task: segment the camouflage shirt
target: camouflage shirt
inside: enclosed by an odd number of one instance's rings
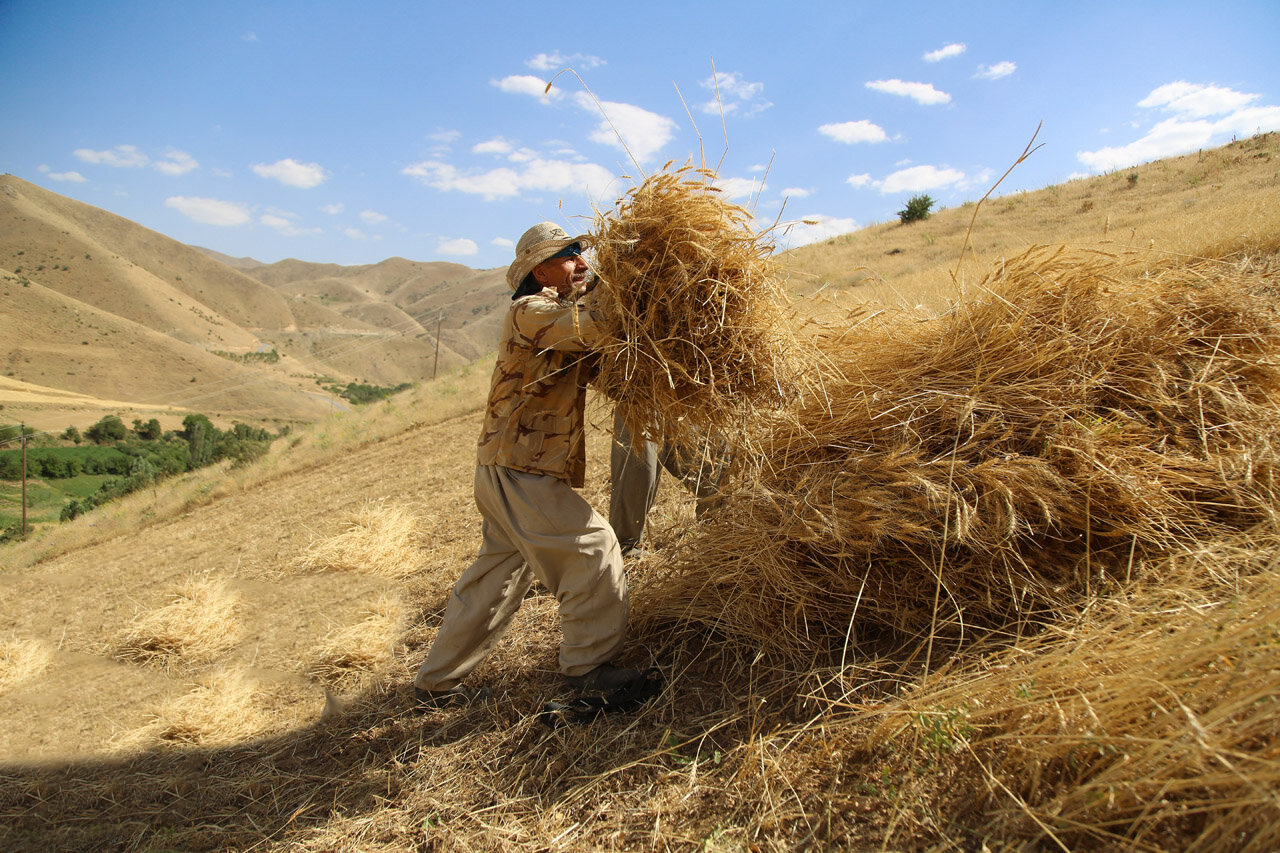
[[[556,298],[555,290],[548,289],[516,299],[506,315],[478,450],[478,462],[482,465],[498,465],[528,472],[551,475],[579,488],[585,483],[585,390],[594,360],[589,353],[599,334],[593,313],[581,304]]]

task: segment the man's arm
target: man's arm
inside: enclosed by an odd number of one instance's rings
[[[575,303],[567,304],[540,295],[523,298],[516,306],[513,320],[517,333],[522,336],[534,350],[550,349],[573,352],[583,352],[591,349],[600,336],[595,316],[591,310]]]

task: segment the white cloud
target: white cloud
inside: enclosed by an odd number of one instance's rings
[[[490,240],[491,244],[497,247],[508,248],[514,248],[515,242],[507,238],[501,237],[497,237]]]
[[[858,143],[876,143],[886,141],[888,137],[882,128],[868,120],[859,120],[840,123],[831,123],[822,125],[818,129],[820,133],[838,142],[849,144]]]
[[[1002,61],[990,66],[979,65],[975,77],[980,79],[995,80],[1008,76],[1014,73],[1017,67],[1015,63],[1010,61]]]
[[[259,222],[270,227],[287,236],[296,236],[322,233],[322,229],[317,228],[305,229],[295,223],[296,215],[286,211],[272,209],[259,217]]]
[[[540,53],[525,62],[528,67],[541,71],[553,71],[567,66],[571,66],[584,69],[592,69],[605,64],[605,60],[595,56],[577,53],[567,56],[562,54],[557,50],[550,53]]]
[[[717,72],[699,82],[700,86],[718,94],[719,98],[705,102],[701,107],[702,111],[709,114],[731,113],[740,112],[747,116],[754,116],[771,107],[772,103],[765,101],[756,101],[757,96],[763,92],[764,83],[748,82],[737,72]]]
[[[483,142],[478,143],[471,148],[472,153],[485,154],[507,154],[511,152],[514,147],[510,142],[499,136]]]
[[[367,239],[366,235],[358,229],[353,227],[344,228],[343,234],[348,237],[354,239],[363,240]]]
[[[250,222],[251,216],[249,208],[243,204],[210,198],[175,196],[166,199],[165,204],[191,219],[201,223],[222,226],[237,226]]]
[[[362,210],[359,215],[362,221],[369,225],[376,225],[386,221],[388,217],[371,209]]]
[[[1197,149],[1221,144],[1232,137],[1250,136],[1256,133],[1280,130],[1280,106],[1250,106],[1259,96],[1214,86],[1203,86],[1180,81],[1159,87],[1138,103],[1140,107],[1159,108],[1177,115],[1157,123],[1139,139],[1124,145],[1106,147],[1093,151],[1079,151],[1076,156],[1080,162],[1095,172],[1122,168],[1153,160],[1184,154]]]
[[[797,187],[788,187],[783,190],[781,194],[785,197],[794,198],[804,198],[809,196],[813,193],[808,189]]]
[[[870,174],[865,174],[852,175],[846,179],[846,183],[850,184],[853,188],[860,188],[868,186],[874,183]]]
[[[649,161],[673,138],[677,124],[672,119],[630,104],[606,101],[598,104],[586,93],[578,93],[576,103],[583,110],[597,115],[604,114],[589,138],[593,141],[611,146],[630,153],[641,163]]]
[[[601,196],[619,179],[613,173],[594,163],[582,163],[554,160],[536,159],[524,165],[521,174],[522,183],[525,189],[555,191],[576,189],[586,194]]]
[[[779,239],[779,245],[783,248],[794,248],[849,233],[858,229],[858,223],[852,218],[829,217],[822,215],[810,215],[786,225],[782,230]]]
[[[916,192],[940,188],[962,182],[965,177],[964,173],[951,168],[940,168],[930,165],[920,165],[893,172],[882,181],[876,183],[881,193],[886,195],[905,191]]]
[[[344,209],[344,205],[341,203],[333,203],[321,207],[320,210],[326,214],[335,215],[340,214]]]
[[[241,41],[252,42],[257,42],[260,40],[256,32],[252,31],[248,31],[241,36]]]
[[[85,162],[97,165],[107,165],[115,167],[138,168],[145,166],[150,162],[149,157],[132,145],[118,145],[111,149],[103,151],[96,151],[89,149],[76,149],[72,154]]]
[[[924,54],[923,59],[927,62],[937,62],[963,54],[967,49],[965,43],[950,43],[941,48]]]
[[[462,171],[450,164],[439,161],[423,161],[406,167],[402,173],[436,189],[481,196],[487,200],[515,197],[527,191],[574,191],[599,197],[607,195],[616,178],[612,173],[597,164],[535,158],[515,167],[503,167],[487,170]]]
[[[724,196],[731,199],[735,199],[749,197],[763,191],[766,185],[755,179],[730,177],[731,178],[718,178],[714,181],[714,185],[719,188]]]
[[[328,173],[317,163],[300,163],[289,157],[271,164],[254,164],[251,169],[261,177],[276,180],[285,185],[303,189],[310,189],[323,183],[328,177]]]
[[[508,93],[535,97],[546,102],[563,96],[560,90],[554,88],[547,90],[547,82],[538,77],[529,75],[511,75],[497,80],[491,81],[492,85],[496,86],[502,91]]]
[[[429,134],[428,138],[433,141],[442,144],[447,145],[451,144],[461,137],[461,132],[454,130],[447,130]]]
[[[53,180],[62,182],[81,183],[87,182],[87,178],[75,171],[71,171],[59,173],[55,173],[46,165],[40,165],[37,170]]]
[[[466,238],[455,238],[457,239],[443,240],[437,247],[437,252],[441,254],[455,256],[470,256],[478,254],[478,245],[473,241]]]
[[[166,159],[156,161],[153,166],[162,173],[173,176],[179,176],[187,173],[197,168],[199,164],[191,155],[183,151],[175,149],[169,149],[165,155]]]
[[[951,96],[934,88],[932,84],[916,82],[908,82],[897,79],[870,81],[865,84],[867,88],[889,94],[910,98],[923,105],[931,105],[947,103],[951,101]]]
[[[1231,113],[1242,109],[1259,98],[1258,94],[1248,94],[1217,86],[1192,84],[1184,81],[1179,81],[1158,87],[1137,104],[1141,107],[1148,108],[1160,107],[1168,111],[1192,118],[1200,118]]]
[[[478,172],[464,173],[449,164],[438,161],[422,161],[402,169],[402,174],[416,178],[428,186],[445,191],[457,191],[473,195],[480,195],[488,200],[519,195],[521,188],[519,176],[515,170],[504,168]]]

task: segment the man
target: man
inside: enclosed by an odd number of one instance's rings
[[[579,694],[625,691],[644,681],[645,673],[610,663],[624,641],[629,602],[618,538],[602,517],[573,489],[582,487],[585,473],[585,388],[591,367],[590,351],[599,336],[595,314],[577,300],[588,291],[586,262],[581,257],[586,237],[572,237],[554,223],[542,222],[527,230],[516,245],[516,258],[506,272],[513,300],[505,320],[479,445],[474,495],[483,520],[480,553],[455,583],[441,627],[414,681],[416,701],[430,708],[480,698],[486,692],[463,684],[504,633],[535,577],[557,598],[563,634],[558,663],[568,686]]]

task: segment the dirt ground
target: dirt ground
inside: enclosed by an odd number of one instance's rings
[[[304,674],[310,654],[335,634],[358,625],[389,598],[405,607],[403,628],[420,640],[430,637],[420,629],[443,604],[453,581],[473,556],[480,540],[480,519],[470,495],[480,411],[431,425],[416,427],[349,452],[331,454],[314,467],[282,475],[254,487],[105,542],[79,549],[23,569],[0,571],[0,640],[30,641],[51,654],[49,665],[37,676],[0,693],[0,764],[60,762],[130,749],[163,706],[220,677],[242,678],[273,695],[270,730],[313,724],[325,707],[324,686]],[[232,622],[238,640],[212,661],[137,663],[120,659],[119,639],[137,618],[165,606],[186,584],[199,579],[216,581],[238,600]],[[298,564],[310,545],[337,537],[363,508],[399,507],[415,518],[420,558],[419,570],[407,577],[356,571],[304,571]],[[583,495],[602,513],[607,512],[608,435],[597,426],[590,437],[588,483]],[[396,679],[407,684],[417,660],[413,646],[398,648]]]
[[[321,688],[301,677],[301,661],[328,633],[361,620],[371,603],[385,592],[394,595],[410,585],[438,586],[442,596],[479,540],[479,520],[469,494],[479,416],[473,415],[410,431],[192,511],[182,517],[138,529],[136,533],[46,561],[25,570],[0,572],[0,638],[33,640],[53,653],[44,673],[0,697],[0,763],[64,760],[106,752],[146,724],[159,705],[217,673],[236,672],[275,686],[284,698],[281,714],[303,720],[319,715],[326,699]],[[163,606],[184,583],[202,577],[222,580],[239,598],[235,619],[242,639],[212,664],[172,668],[123,662],[112,655],[112,645],[137,615]],[[369,501],[406,503],[420,519],[430,546],[422,555],[422,573],[409,584],[372,574],[298,571],[294,565],[310,542],[337,534],[352,511]]]

